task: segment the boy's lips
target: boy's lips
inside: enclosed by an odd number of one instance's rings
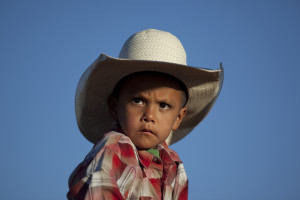
[[[143,130],[142,128],[139,132],[145,133],[149,133],[155,135],[156,135],[151,129],[145,128]]]

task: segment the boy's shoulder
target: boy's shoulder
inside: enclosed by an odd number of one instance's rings
[[[118,156],[122,161],[128,163],[126,164],[138,165],[137,161],[136,163],[137,157],[137,150],[136,148],[129,138],[125,135],[121,133],[113,131],[109,131],[111,132],[106,133],[94,146],[90,152],[88,154],[85,159],[86,160],[90,160],[102,156],[104,152],[109,152],[116,156]]]
[[[119,132],[115,131],[111,131],[106,133],[105,133],[103,137],[95,144],[94,149],[95,147],[100,148],[114,148],[120,144],[127,144],[133,147],[134,149],[134,146],[130,139],[125,135]]]
[[[137,156],[136,149],[128,137],[121,133],[113,131],[103,134],[103,137],[97,142],[86,156],[82,162],[78,165],[72,173],[69,178],[69,185],[72,185],[79,180],[80,180],[87,176],[87,174],[91,174],[98,170],[102,167],[109,168],[110,171],[120,165],[119,164],[123,163],[122,167],[123,166],[139,167],[138,159]]]

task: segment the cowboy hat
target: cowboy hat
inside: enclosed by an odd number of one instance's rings
[[[175,143],[192,131],[194,127],[202,121],[211,109],[219,94],[222,86],[223,78],[223,69],[221,64],[219,70],[212,70],[187,66],[186,61],[186,53],[180,41],[172,34],[164,31],[149,29],[137,33],[131,36],[124,44],[118,58],[111,57],[102,53],[88,68],[83,74],[79,81],[76,92],[75,101],[75,108],[77,123],[80,130],[84,137],[95,144],[105,133],[111,129],[113,120],[110,116],[107,104],[107,99],[111,94],[116,84],[124,77],[135,72],[150,71],[161,72],[175,77],[184,83],[188,90],[189,96],[186,106],[188,111],[181,124],[177,130],[172,132],[166,141],[168,145]]]

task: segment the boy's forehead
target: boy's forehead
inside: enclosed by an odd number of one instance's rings
[[[121,79],[116,85],[112,92],[112,96],[116,97],[114,98],[119,98],[119,95],[125,91],[126,91],[127,94],[128,92],[132,93],[144,91],[157,88],[170,88],[174,90],[180,91],[182,95],[182,106],[183,106],[187,103],[188,97],[189,96],[187,88],[179,79],[168,74],[152,71],[144,71],[142,72],[138,72],[131,74],[128,75]]]

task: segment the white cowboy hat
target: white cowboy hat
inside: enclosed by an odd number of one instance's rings
[[[112,93],[114,86],[124,77],[135,72],[148,71],[155,71],[165,73],[174,76],[183,82],[188,89],[189,95],[188,101],[186,105],[188,111],[181,124],[177,130],[172,132],[166,141],[168,145],[175,143],[187,135],[197,124],[201,122],[211,109],[218,96],[222,86],[223,78],[223,69],[221,65],[219,70],[212,70],[187,66],[186,61],[186,53],[180,41],[172,34],[159,30],[149,29],[137,33],[131,36],[125,43],[120,53],[119,58],[115,58],[102,54],[93,62],[83,74],[78,84],[75,99],[75,109],[78,126],[83,136],[94,144],[108,131],[112,128],[113,121],[108,110],[107,101],[108,96]]]

